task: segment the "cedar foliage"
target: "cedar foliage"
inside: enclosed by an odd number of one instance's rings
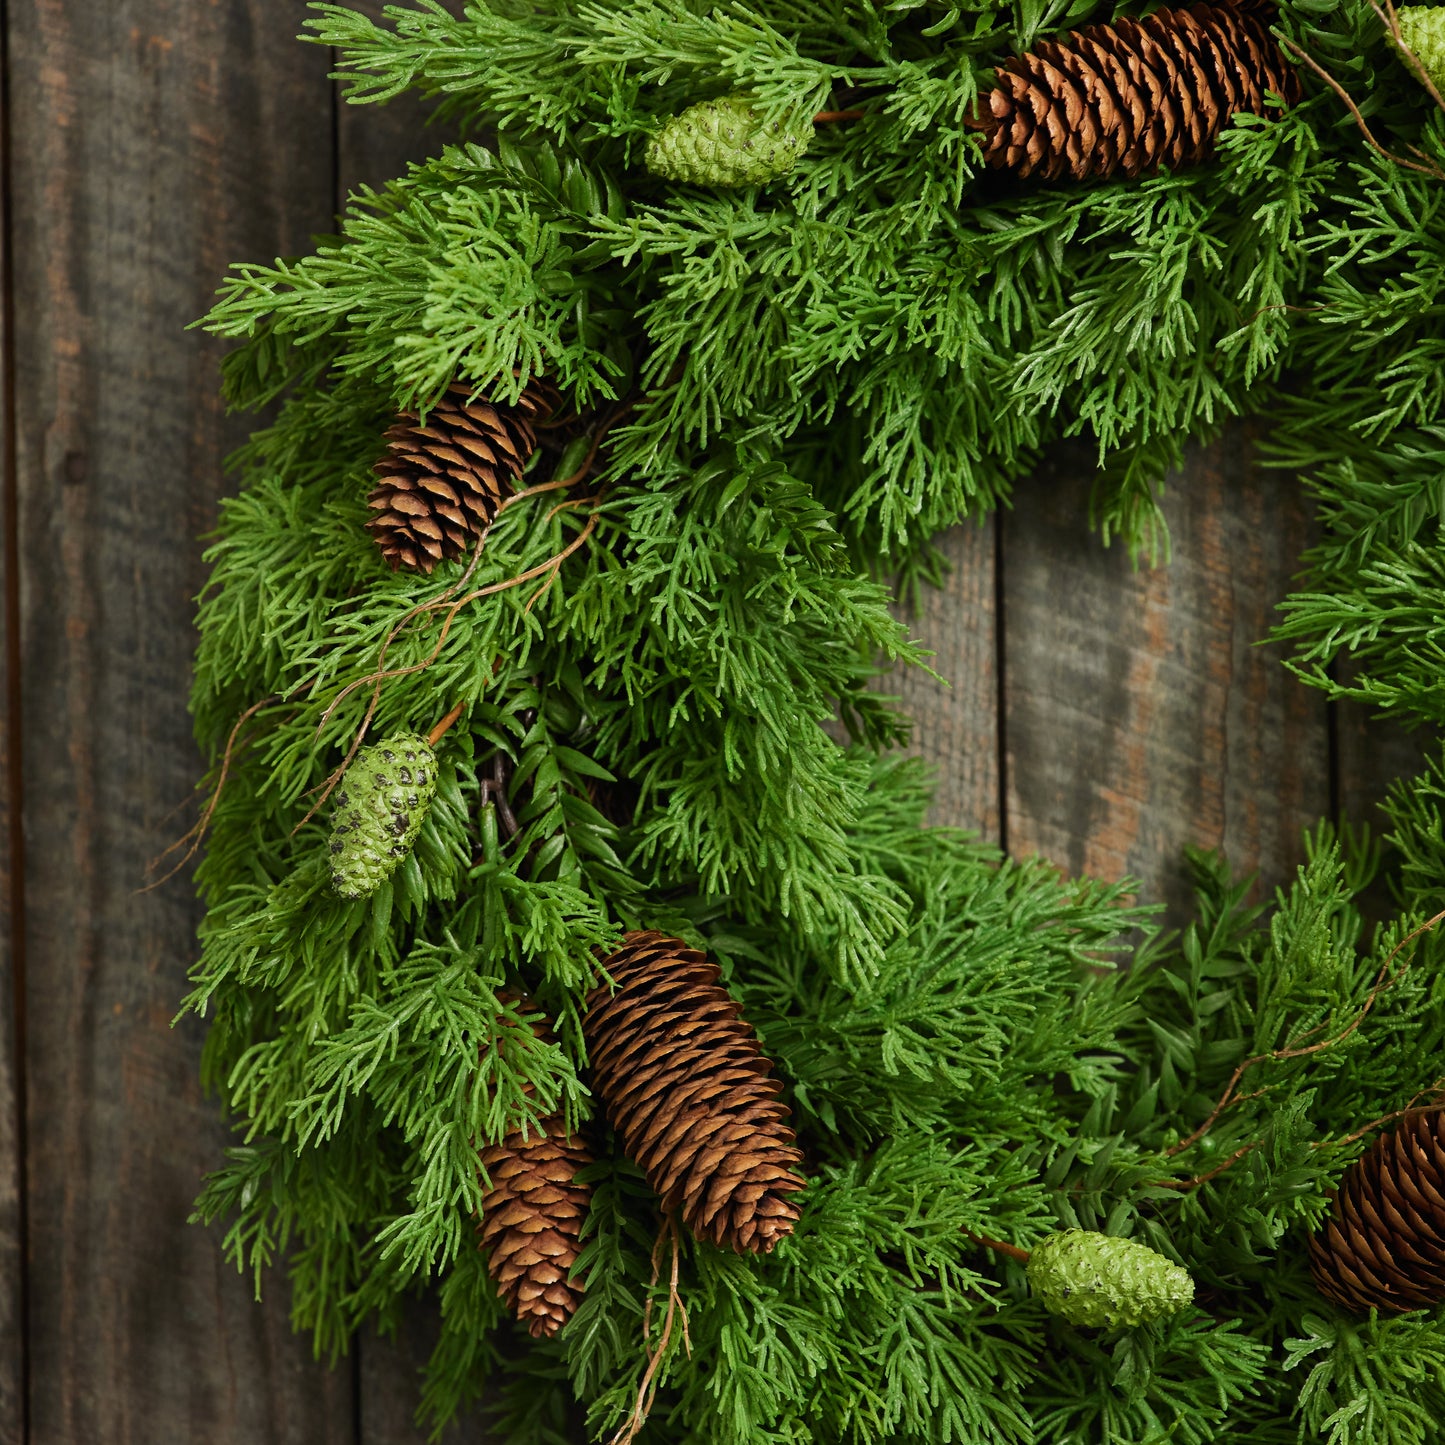
[[[668,1300],[654,1196],[604,1137],[581,1260],[584,1302],[555,1340],[523,1349],[475,1244],[480,1149],[548,1116],[598,1129],[579,1020],[594,965],[630,928],[662,929],[708,951],[779,1070],[809,1166],[798,1229],[764,1259],[683,1242],[679,1284],[692,1349],[669,1337],[645,1440],[748,1445],[872,1441],[1428,1444],[1445,1438],[1445,1322],[1437,1313],[1357,1320],[1331,1309],[1310,1284],[1306,1244],[1367,1125],[1436,1080],[1445,1028],[1445,943],[1426,932],[1387,965],[1391,982],[1352,1032],[1393,949],[1445,900],[1445,757],[1392,797],[1390,866],[1399,917],[1368,928],[1359,905],[1380,853],[1322,824],[1298,880],[1262,910],[1216,858],[1197,856],[1198,918],[1165,938],[1119,883],[1071,880],[947,830],[922,828],[928,781],[886,750],[908,726],[869,685],[880,665],[923,656],[889,609],[890,589],[936,575],[928,538],[958,517],[983,517],[1061,436],[1089,438],[1099,459],[1092,525],[1151,558],[1168,547],[1156,498],[1184,446],[1238,413],[1268,412],[1281,486],[1303,477],[1324,523],[1280,629],[1306,682],[1413,722],[1445,722],[1445,559],[1438,533],[1445,506],[1445,188],[1368,150],[1336,99],[1310,75],[1289,112],[1234,120],[1207,166],[1111,184],[1049,185],[989,177],[967,122],[1005,57],[1113,12],[1084,0],[955,8],[929,0],[642,0],[629,4],[413,0],[376,24],[337,5],[316,5],[310,38],[333,47],[354,102],[421,89],[470,137],[350,205],[339,234],[304,258],[236,266],[206,324],[238,342],[224,369],[233,405],[281,407],[238,458],[244,487],[225,507],[200,612],[195,725],[216,763],[248,707],[199,876],[209,907],[189,1005],[210,1021],[203,1069],[241,1133],[198,1205],[242,1269],[288,1276],[295,1324],[334,1357],[364,1319],[395,1326],[408,1295],[431,1291],[441,1323],[422,1408],[437,1427],[485,1389],[518,1445],[562,1440],[574,1398],[600,1438],[628,1417]],[[389,570],[365,530],[371,473],[396,412],[432,406],[455,379],[510,402],[537,376],[556,384],[593,434],[613,417],[598,469],[559,511],[549,494],[499,511],[467,586],[491,587],[580,543],[542,590],[502,589],[441,618],[422,612],[391,641],[372,734],[426,729],[458,702],[464,715],[438,745],[438,789],[412,852],[367,900],[329,890],[326,820],[306,813],[363,721],[378,655],[397,621],[460,577],[461,560],[426,576]],[[1161,1323],[1099,1335],[1055,1320],[976,1235],[1027,1245],[1061,1227],[1133,1237],[1190,1270],[1195,1306]],[[715,192],[661,180],[642,165],[649,135],[688,105],[737,91],[789,124],[845,98],[864,118],[821,127],[793,173],[767,187]],[[1360,0],[1294,0],[1277,23],[1350,86],[1385,145],[1445,160],[1444,124]],[[1195,1138],[1239,1062],[1338,1034],[1333,1046],[1258,1063],[1236,1103]],[[574,473],[588,437],[536,452],[527,485]],[[557,1041],[537,1039],[511,999],[521,987],[557,1022]]]

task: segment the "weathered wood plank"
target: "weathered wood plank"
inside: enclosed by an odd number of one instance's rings
[[[17,749],[18,677],[16,495],[13,462],[13,421],[8,404],[0,408],[0,1445],[22,1445],[26,1431],[24,1311],[24,1234],[22,1164],[23,1135],[20,1049],[23,1027],[16,1009],[23,967],[23,928],[19,899],[19,757]],[[4,305],[0,307],[0,362],[8,373],[10,362],[8,258],[0,251],[0,283],[8,287]],[[9,228],[0,210],[0,247],[4,247]],[[9,152],[4,137],[0,137],[0,160]],[[10,395],[7,385],[0,387],[0,397]]]
[[[1288,880],[1302,856],[1300,830],[1330,810],[1328,729],[1324,702],[1279,665],[1279,649],[1255,645],[1266,636],[1309,533],[1308,506],[1291,480],[1252,466],[1248,430],[1232,426],[1217,444],[1192,452],[1182,475],[1172,479],[1165,506],[1174,544],[1169,566],[1133,571],[1122,548],[1106,549],[1084,530],[1089,484],[1088,467],[1058,463],[1018,490],[1002,536],[1007,840],[1013,854],[1041,853],[1068,869],[1110,880],[1129,874],[1141,880],[1141,900],[1166,903],[1177,918],[1188,910],[1189,892],[1181,851],[1190,842],[1223,849],[1235,871],[1259,870],[1262,888]]]
[[[941,682],[915,667],[896,668],[881,685],[899,698],[899,705],[915,722],[909,752],[922,757],[936,770],[937,784],[930,822],[968,829],[991,841],[1000,841],[1000,803],[995,558],[997,518],[982,524],[957,525],[937,540],[951,568],[943,588],[925,588],[918,614],[901,613],[913,636],[934,653],[928,665],[945,681]]]
[[[183,879],[157,894],[137,895],[144,862],[167,842],[199,769],[186,714],[193,598],[204,578],[197,536],[213,522],[223,456],[245,429],[222,418],[214,345],[182,328],[201,311],[229,259],[297,250],[327,224],[332,183],[325,53],[294,43],[302,9],[257,1],[123,0],[102,6],[42,0],[8,9],[14,166],[19,515],[27,859],[29,1335],[32,1445],[188,1445],[192,1442],[352,1442],[351,1377],[320,1370],[288,1328],[281,1279],[263,1308],[221,1255],[219,1235],[186,1224],[203,1172],[216,1162],[229,1134],[197,1086],[198,1025],[170,1026],[192,954],[198,909]]]

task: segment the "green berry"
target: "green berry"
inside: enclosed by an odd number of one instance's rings
[[[738,187],[764,184],[791,171],[810,143],[812,132],[765,121],[744,96],[730,95],[692,105],[668,121],[650,138],[644,158],[648,169],[664,178],[715,187]]]
[[[436,790],[437,765],[433,750],[423,738],[411,733],[396,733],[376,745],[363,749],[346,773],[338,790],[331,842],[333,888],[344,898],[362,898],[374,893],[412,850]]]
[[[1422,67],[1438,89],[1445,91],[1445,8],[1430,6],[1408,6],[1396,10],[1403,41],[1418,59]]]
[[[1134,1326],[1159,1319],[1185,1308],[1193,1300],[1194,1284],[1187,1271],[1141,1243],[1081,1230],[1069,1230],[1049,1236],[1032,1250],[1026,1270],[1031,1288],[1049,1310],[1076,1325],[1093,1327]]]

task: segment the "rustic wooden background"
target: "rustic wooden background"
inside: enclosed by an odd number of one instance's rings
[[[168,841],[198,769],[186,712],[193,598],[204,579],[199,544],[226,484],[220,463],[245,430],[217,402],[217,345],[185,325],[200,314],[228,261],[298,252],[329,225],[349,187],[384,179],[431,145],[413,105],[357,110],[337,103],[325,50],[297,43],[301,0],[32,0],[3,7],[3,208],[4,639],[0,672],[0,1126],[0,1445],[397,1445],[414,1441],[415,1367],[428,1348],[423,1323],[398,1346],[367,1338],[338,1370],[323,1368],[289,1332],[281,1289],[260,1306],[220,1255],[218,1235],[185,1223],[200,1180],[228,1136],[197,1084],[198,1025],[170,1026],[192,954],[197,908],[184,882],[141,896],[142,865]],[[1167,569],[1137,571],[1083,531],[1088,477],[1064,460],[1021,488],[1007,517],[949,535],[952,579],[917,621],[952,689],[915,674],[898,685],[919,720],[918,747],[942,768],[937,817],[1101,876],[1137,875],[1146,898],[1183,903],[1182,844],[1216,844],[1270,886],[1292,875],[1302,827],[1326,812],[1368,817],[1384,781],[1410,763],[1411,744],[1295,684],[1262,638],[1309,530],[1298,488],[1253,464],[1247,429],[1194,456],[1168,495],[1175,559]],[[481,1439],[473,1420],[451,1438]]]

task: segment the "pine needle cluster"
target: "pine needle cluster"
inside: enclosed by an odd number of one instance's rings
[[[381,190],[354,195],[338,234],[304,258],[235,266],[205,324],[237,342],[224,371],[233,405],[280,408],[238,457],[243,490],[224,507],[202,605],[193,712],[217,790],[199,882],[209,905],[189,1006],[209,1019],[204,1078],[236,1118],[240,1137],[199,1201],[241,1269],[289,1278],[294,1324],[334,1357],[366,1318],[394,1326],[407,1296],[428,1292],[442,1319],[422,1406],[436,1428],[484,1392],[518,1445],[562,1441],[573,1400],[602,1439],[652,1405],[638,1440],[740,1445],[870,1442],[1432,1445],[1445,1439],[1445,1318],[1348,1319],[1311,1285],[1304,1243],[1369,1125],[1430,1094],[1445,1041],[1445,939],[1419,926],[1445,905],[1445,758],[1394,793],[1389,858],[1399,917],[1371,929],[1359,905],[1382,854],[1322,824],[1296,882],[1263,910],[1217,858],[1196,856],[1197,920],[1164,937],[1119,883],[1072,880],[923,821],[928,779],[888,751],[908,726],[870,684],[881,666],[925,657],[889,609],[891,583],[929,575],[932,534],[999,505],[1056,439],[1088,437],[1099,459],[1092,524],[1139,554],[1167,548],[1157,496],[1186,443],[1249,411],[1273,416],[1272,457],[1312,490],[1324,524],[1280,629],[1306,682],[1417,723],[1444,722],[1445,184],[1374,149],[1312,72],[1299,106],[1234,122],[1208,165],[1103,185],[1037,185],[986,174],[968,120],[1002,59],[1068,27],[1111,18],[1088,0],[956,8],[928,0],[537,0],[412,0],[375,23],[337,4],[314,5],[309,38],[335,49],[351,101],[428,94],[464,137]],[[678,1238],[589,1095],[580,1013],[597,962],[630,928],[666,929],[715,958],[783,1080],[810,1176],[798,1229],[764,1259]],[[389,569],[364,528],[372,470],[396,412],[430,407],[457,379],[504,405],[540,376],[561,390],[576,422],[542,447],[475,554],[425,575]],[[530,1345],[507,1318],[476,1242],[482,1148],[556,1113],[595,1146],[580,1309],[553,1341]],[[437,791],[412,852],[369,898],[335,895],[318,798],[360,734],[421,733],[460,709],[437,745]],[[1068,1326],[1029,1294],[1023,1270],[978,1242],[1029,1244],[1062,1227],[1136,1238],[1192,1273],[1195,1304],[1165,1322],[1103,1332]],[[1276,26],[1358,97],[1384,149],[1445,164],[1445,124],[1362,0],[1294,0]],[[735,93],[787,128],[831,112],[791,172],[767,185],[717,191],[649,174],[648,139],[689,105]]]

